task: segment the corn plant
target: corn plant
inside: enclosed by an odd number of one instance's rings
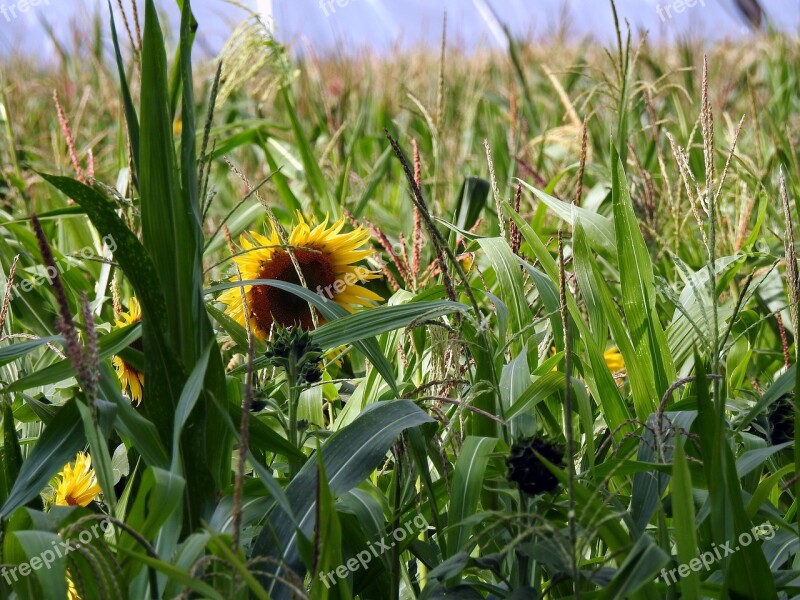
[[[59,46],[60,69],[36,74],[57,92],[45,94],[18,75],[29,59],[15,56],[0,73],[0,117],[3,127],[0,241],[4,292],[0,315],[0,399],[2,403],[0,592],[3,598],[415,598],[790,598],[798,594],[797,336],[800,282],[794,236],[797,225],[797,48],[779,33],[757,37],[753,52],[681,42],[666,46],[638,44],[616,24],[617,46],[609,51],[561,40],[545,45],[508,36],[508,54],[467,55],[443,39],[439,52],[407,52],[369,62],[339,58],[295,58],[255,15],[239,26],[214,62],[192,60],[197,23],[189,0],[162,7],[149,0],[112,8],[92,25],[92,50]],[[181,15],[176,35],[162,28],[157,7]]]

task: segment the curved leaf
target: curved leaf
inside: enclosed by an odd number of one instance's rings
[[[355,421],[332,436],[321,449],[323,463],[331,493],[336,496],[346,493],[366,478],[381,462],[397,436],[406,429],[434,421],[409,400],[396,400],[376,403],[364,410]],[[283,562],[272,570],[272,576],[280,576],[289,568],[300,574],[303,569],[298,548],[298,536],[310,536],[316,524],[317,487],[318,465],[313,456],[303,467],[286,489],[286,494],[297,518],[298,530],[281,510],[273,514],[256,540],[253,550],[254,557],[282,558]],[[280,599],[291,597],[288,589],[276,586],[271,576],[263,580],[270,585],[275,598]]]

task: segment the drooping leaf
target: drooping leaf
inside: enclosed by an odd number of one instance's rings
[[[362,481],[375,469],[399,434],[407,429],[433,420],[408,400],[397,400],[376,403],[364,410],[355,421],[335,434],[322,446],[321,453],[331,492],[335,496],[345,493]],[[283,563],[271,569],[274,576],[281,576],[288,567],[296,572],[302,572],[303,568],[298,549],[298,536],[310,536],[316,521],[316,493],[318,468],[315,460],[309,460],[286,489],[286,494],[297,518],[298,530],[280,510],[269,517],[267,524],[257,538],[253,550],[253,556],[282,557]],[[275,600],[291,597],[286,587],[275,583],[272,577],[263,579]]]
[[[448,513],[449,527],[447,538],[448,557],[455,556],[459,551],[464,551],[472,529],[472,524],[463,521],[476,512],[484,483],[485,470],[488,464],[490,454],[494,449],[498,441],[496,438],[479,438],[470,436],[465,439],[458,458],[453,476],[450,504]]]

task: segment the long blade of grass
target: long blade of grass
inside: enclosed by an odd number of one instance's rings
[[[652,264],[633,209],[627,181],[620,158],[612,147],[612,194],[614,213],[614,222],[617,245],[622,294],[622,303],[632,341],[639,356],[652,364],[657,396],[659,399],[675,379],[675,372],[664,331],[658,319]]]

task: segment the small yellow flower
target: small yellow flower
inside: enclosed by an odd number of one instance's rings
[[[617,347],[611,347],[604,352],[604,359],[610,371],[614,374],[620,373],[625,370],[625,363],[622,355]]]
[[[329,225],[327,220],[312,228],[298,212],[299,222],[288,235],[288,243],[310,290],[352,311],[354,306],[368,307],[383,298],[359,284],[379,276],[356,264],[372,254],[372,250],[366,246],[370,233],[360,227],[347,233],[340,233],[345,224],[344,217]],[[285,327],[298,325],[304,329],[311,329],[313,322],[307,302],[289,292],[263,285],[244,287],[250,325],[256,336],[264,341],[269,335],[273,322]],[[250,230],[249,236],[255,243],[243,235],[240,240],[245,252],[233,259],[241,274],[242,280],[269,279],[301,284],[289,252],[282,245],[277,232],[273,230],[269,237]],[[244,327],[246,318],[240,287],[234,287],[221,294],[218,300],[227,305],[225,312]]]
[[[143,390],[144,374],[118,356],[114,356],[112,362],[123,389],[128,392],[132,400],[138,405],[141,401]],[[120,313],[119,319],[115,321],[117,327],[122,328],[141,321],[141,310],[139,304],[135,297],[130,299],[128,312]],[[141,338],[131,344],[131,347],[140,351],[143,349]]]
[[[56,499],[55,504],[59,506],[87,506],[101,493],[101,489],[97,482],[95,473],[91,466],[91,457],[87,454],[82,452],[77,455],[74,466],[70,463],[66,464],[59,475],[60,479],[56,487]]]

